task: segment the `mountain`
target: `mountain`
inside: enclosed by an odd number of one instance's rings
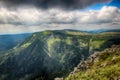
[[[120,78],[120,66],[119,68],[120,64],[120,45],[112,45],[112,47],[108,48],[107,48],[104,50],[100,52],[94,52],[94,54],[93,54],[86,60],[82,62],[81,61],[79,65],[78,63],[78,66],[74,68],[74,71],[70,73],[71,74],[67,77],[66,78],[65,80],[119,80]]]
[[[77,30],[69,29],[65,29],[65,31],[80,32],[85,32],[91,34],[97,34],[105,32],[120,32],[120,29],[104,29],[92,30]]]
[[[28,33],[24,34],[16,34],[4,35],[0,35],[0,52],[3,51],[13,48],[15,46],[25,40],[25,38],[29,36],[31,34],[26,34]]]
[[[52,80],[56,77],[62,77],[60,76],[66,75],[73,70],[74,67],[78,65],[80,61],[82,61],[86,59],[95,51],[101,51],[109,47],[114,44],[120,44],[120,32],[105,32],[97,34],[91,34],[86,32],[82,32],[73,30],[74,31],[68,30],[61,30],[51,31],[47,30],[49,31],[38,32],[34,33],[28,37],[20,44],[19,44],[12,49],[9,50],[2,53],[1,52],[0,59],[0,80]]]

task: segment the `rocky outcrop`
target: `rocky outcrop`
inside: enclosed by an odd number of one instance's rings
[[[104,52],[109,52],[107,53],[116,52],[114,53],[119,54],[120,52],[120,45],[112,45],[112,47],[110,48],[105,49]]]
[[[89,65],[97,61],[98,61],[98,60],[100,53],[101,52],[96,51],[85,61],[83,61],[78,64],[77,67],[75,67],[73,71],[70,73],[71,75],[78,72],[87,70],[88,68],[89,70]]]
[[[96,51],[88,58],[89,62],[94,63],[92,62],[97,62],[100,55],[100,52],[98,51]]]
[[[120,56],[120,45],[114,45],[109,48],[105,49],[105,50],[100,52],[96,51],[85,61],[79,63],[81,64],[78,64],[78,66],[74,68],[74,69],[70,74],[65,80],[74,80],[72,79],[78,80],[82,80],[84,76],[84,80],[88,79],[89,80],[101,80],[101,78],[104,74],[104,77],[102,77],[107,79],[105,80],[120,80],[120,76],[119,71],[120,68],[117,66],[119,66]],[[88,76],[95,76],[95,77],[91,77],[91,78]],[[91,71],[92,73],[93,74],[89,75],[90,73]],[[115,66],[115,70],[113,67],[111,66]],[[99,73],[97,72],[96,74],[96,71],[99,71]],[[80,73],[81,74],[76,74],[76,73]],[[99,77],[96,77],[97,75]],[[107,77],[106,75],[107,73]]]
[[[56,78],[53,80],[63,80],[63,78]]]
[[[100,51],[94,51],[94,52],[91,56],[90,54],[90,58],[89,56],[88,59],[79,63],[77,66],[77,68],[76,66],[72,72],[71,72],[69,76],[74,75],[74,74],[80,72],[81,71],[85,71],[90,68],[89,67],[89,66],[94,64],[95,62],[99,62],[99,59],[102,53],[114,53],[112,52],[116,53],[113,55],[120,55],[120,45],[115,45],[111,46],[111,48],[108,48],[103,51],[99,52]],[[104,64],[102,64],[98,66],[95,67],[97,68],[104,67],[108,65],[108,63]],[[120,80],[117,78],[115,78],[115,80]]]

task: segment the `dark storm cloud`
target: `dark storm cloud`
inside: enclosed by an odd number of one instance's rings
[[[6,6],[14,6],[12,7],[16,6],[29,5],[34,5],[40,8],[47,9],[47,8],[51,8],[52,6],[52,8],[56,7],[66,9],[80,9],[88,6],[96,3],[108,2],[111,0],[0,0],[1,2],[5,3]]]

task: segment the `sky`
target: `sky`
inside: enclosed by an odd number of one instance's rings
[[[55,30],[68,29],[85,30],[89,31],[89,30],[108,29],[120,29],[120,0],[0,0],[0,34],[11,34],[28,33],[41,31],[48,30]]]

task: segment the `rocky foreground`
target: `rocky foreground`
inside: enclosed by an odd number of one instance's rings
[[[108,48],[103,51],[100,52],[96,51],[85,61],[80,62],[77,67],[75,67],[73,71],[69,74],[69,76],[64,79],[67,80],[119,80],[120,78],[120,45],[114,45],[110,48]],[[55,79],[56,80],[64,80],[61,78],[57,79],[59,78]]]

